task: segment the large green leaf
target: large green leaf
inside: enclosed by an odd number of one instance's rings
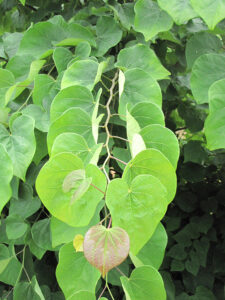
[[[58,283],[67,299],[73,299],[72,296],[76,293],[83,291],[88,291],[94,293],[97,282],[100,277],[100,272],[89,263],[84,256],[82,252],[75,252],[72,242],[67,244],[60,248],[59,257],[59,263],[56,270],[56,275]]]
[[[130,256],[136,268],[137,267],[146,265],[150,265],[157,269],[159,269],[159,268],[162,263],[164,257],[166,245],[167,245],[167,236],[166,231],[161,223],[159,223],[154,233],[149,240],[144,246],[138,253],[135,257],[131,252]]]
[[[132,108],[130,111],[130,113],[137,121],[141,129],[147,126],[148,125],[154,124],[158,124],[164,126],[165,124],[164,119],[164,115],[162,111],[158,106],[153,103],[141,102],[132,107]]]
[[[179,146],[178,141],[174,133],[169,129],[157,124],[152,124],[154,125],[149,125],[145,127],[140,131],[140,134],[143,138],[147,149],[148,148],[154,148],[160,151],[166,156],[176,170],[176,168],[180,152],[179,150]]]
[[[0,213],[1,213],[3,208],[10,198],[12,193],[10,185],[10,182],[13,176],[13,165],[11,160],[3,145],[1,143],[0,145],[0,159],[1,163],[0,176]]]
[[[8,132],[4,126],[0,124],[0,141],[5,147],[13,163],[13,172],[15,176],[17,176],[23,180],[25,180],[26,171],[28,167],[31,162],[35,152],[36,144],[35,146],[34,125],[34,120],[27,116],[23,115],[16,118],[10,125],[10,129],[11,133]]]
[[[203,19],[206,23],[208,25],[209,29],[214,29],[214,28],[218,22],[225,18],[225,4],[224,0],[204,0],[200,1],[196,0],[190,0],[191,4],[194,9]]]
[[[220,39],[216,36],[207,32],[201,32],[193,35],[188,41],[186,45],[186,50],[185,52],[187,63],[188,68],[191,69],[196,59],[203,54],[211,53],[215,53],[219,51],[222,47],[222,43]]]
[[[78,24],[68,24],[62,21],[62,27],[58,24],[54,24],[50,22],[41,22],[36,24],[32,27],[28,29],[25,33],[23,37],[18,51],[18,55],[31,55],[38,58],[42,56],[45,57],[51,54],[56,45],[69,45],[74,46],[83,41],[88,41],[91,45],[95,45],[94,35],[86,28]],[[61,16],[60,18],[63,20]]]
[[[71,153],[60,153],[60,154],[53,156],[45,165],[41,170],[36,181],[36,188],[42,202],[51,213],[51,214],[69,225],[79,227],[88,225],[95,212],[97,206],[101,199],[103,198],[106,185],[106,180],[104,175],[95,165],[88,165],[84,171],[83,162],[78,157]],[[74,172],[76,170],[86,176],[84,178],[91,179],[91,183],[88,188],[80,197],[74,198],[79,190],[79,186],[73,186],[77,184]],[[68,187],[64,187],[67,183]],[[102,191],[101,193],[98,189]]]
[[[169,0],[171,1],[163,0],[158,0],[158,2],[159,6],[169,14],[178,25],[186,23],[189,20],[196,17],[198,15],[197,14],[193,9],[190,3],[190,0]]]
[[[66,299],[69,300],[81,300],[79,299],[86,300],[96,300],[95,294],[88,291],[78,291],[80,292],[76,292]]]
[[[130,250],[135,256],[151,237],[160,221],[163,217],[166,211],[168,203],[167,200],[167,192],[164,186],[156,177],[149,175],[139,175],[134,178],[129,185],[124,179],[116,179],[111,181],[108,187],[106,195],[106,203],[112,216],[113,226],[118,226],[126,230],[130,238]]]
[[[85,87],[77,85],[78,86],[75,85],[64,89],[59,92],[54,99],[51,105],[50,115],[51,119],[51,122],[55,121],[57,118],[61,116],[63,112],[64,112],[68,109],[73,107],[80,108],[84,110],[88,113],[92,112],[94,108],[94,100],[90,90]]]
[[[54,142],[51,153],[51,156],[64,152],[70,152],[80,157],[86,166],[89,163],[96,165],[99,159],[99,156],[102,149],[103,144],[99,144],[95,145],[90,148],[89,148],[87,143],[84,138],[80,135],[74,133],[70,133],[66,132],[61,134],[57,136]]]
[[[118,44],[121,39],[122,35],[122,31],[119,26],[117,22],[111,17],[105,16],[103,16],[98,19],[96,26],[96,30],[97,38],[96,40],[97,44],[97,49],[96,53],[94,50],[94,55],[99,56],[101,56],[105,54],[109,49]]]
[[[225,125],[224,121],[225,115],[225,101],[224,97],[225,89],[225,79],[221,79],[212,84],[209,89],[209,114],[205,122],[205,133],[207,141],[207,145],[210,150],[214,150],[222,148],[225,148],[225,137],[224,133]]]
[[[164,186],[166,187],[167,191],[167,201],[170,203],[173,199],[175,195],[176,189],[176,175],[175,171],[173,167],[167,158],[159,151],[155,149],[149,149],[141,152],[133,159],[128,163],[124,171],[123,175],[123,179],[125,179],[129,185],[136,176],[143,174],[148,174],[153,176],[159,179]]]
[[[91,227],[85,235],[83,244],[84,254],[86,258],[95,268],[99,269],[101,273],[103,278],[104,278],[108,271],[117,266],[121,264],[127,257],[129,253],[130,245],[129,237],[125,230],[119,227],[107,228],[101,225],[98,225]]]
[[[82,135],[86,140],[89,145],[93,145],[94,144],[94,140],[92,134],[92,126],[91,119],[87,113],[83,110],[79,108],[71,108],[66,111],[57,119],[50,126],[47,138],[48,147],[49,153],[51,153],[51,149],[53,145],[54,141],[58,135],[62,134],[60,133],[70,132]]]
[[[22,267],[20,262],[16,258],[13,246],[11,246],[7,247],[6,245],[2,244],[0,244],[0,281],[10,285],[15,285],[15,284],[17,280],[20,275],[21,267]]]
[[[171,17],[163,10],[159,7],[157,3],[150,0],[139,0],[135,5],[134,9],[135,11],[135,23],[134,21],[135,30],[139,32],[143,33],[144,36],[146,41],[150,40],[151,39],[160,32],[167,31],[172,27],[173,23],[173,21]]]
[[[209,54],[205,54],[200,56],[195,62],[192,70],[191,79],[191,87],[194,97],[198,104],[207,103],[208,101],[208,91],[210,87],[214,82],[219,80],[225,78],[225,60],[223,55],[215,54],[211,53]]]
[[[70,226],[67,224],[54,217],[51,217],[50,228],[51,226],[52,240],[52,246],[55,247],[59,245],[71,242],[77,234],[79,234],[83,235],[87,232],[90,227],[95,225],[100,221],[100,217],[99,214],[104,205],[104,201],[102,200],[98,205],[95,213],[90,222],[87,226],[81,227],[74,227]]]
[[[142,44],[137,44],[137,45],[123,49],[120,52],[118,56],[118,60],[116,64],[116,66],[120,68],[121,70],[125,71],[129,69],[138,68],[142,69],[147,72],[151,75],[153,79],[157,80],[167,78],[170,73],[162,66],[154,51],[147,46]]]
[[[162,103],[162,96],[160,88],[156,80],[152,78],[152,76],[146,72],[140,69],[132,69],[128,70],[124,73],[125,77],[125,82],[122,93],[120,97],[119,104],[119,113],[122,115],[126,115],[126,107],[131,108],[136,104],[140,102],[150,102],[155,104],[161,107]]]
[[[152,300],[166,300],[166,293],[163,282],[161,276],[157,270],[151,266],[142,266],[135,269],[131,274],[130,278],[125,277],[121,277],[121,281],[126,295],[126,299],[133,300],[141,300],[145,299]]]
[[[6,93],[10,87],[12,87],[15,83],[15,78],[13,74],[13,73],[8,70],[7,70],[0,68],[0,107],[5,107],[6,103],[5,97]]]
[[[92,60],[88,59],[87,60],[83,60],[74,62],[73,64],[68,67],[64,73],[61,83],[61,87],[62,89],[75,85],[80,85],[92,90],[95,84],[97,74],[98,70],[98,63]]]
[[[39,300],[45,300],[45,299],[35,276],[34,275],[30,282],[21,282],[16,285],[14,290],[13,293],[13,299],[16,300],[26,299]]]

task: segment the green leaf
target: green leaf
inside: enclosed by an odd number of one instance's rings
[[[13,176],[13,165],[11,160],[3,145],[1,143],[0,145],[0,159],[1,163],[0,176],[0,196],[1,194],[0,201],[0,215],[1,213],[3,208],[9,200],[11,196],[12,193],[10,185],[10,182]]]
[[[135,269],[131,274],[130,278],[121,277],[121,281],[125,292],[126,298],[132,300],[141,300],[145,299],[152,300],[166,300],[166,294],[163,282],[161,276],[157,270],[151,266],[142,266]]]
[[[156,269],[160,269],[159,268],[162,263],[164,256],[168,238],[167,237],[166,231],[162,223],[159,223],[150,239],[138,253],[135,257],[131,252],[130,256],[136,268],[137,267],[148,265],[152,266]]]
[[[50,219],[48,218],[46,218],[34,223],[31,229],[31,232],[33,240],[39,247],[45,250],[52,250],[52,243],[50,225]]]
[[[185,144],[183,149],[184,151],[184,163],[188,162],[192,162],[200,164],[204,164],[208,157],[206,150],[201,146],[202,142],[198,140],[191,140],[186,144]]]
[[[31,105],[26,106],[26,108],[22,110],[22,114],[25,115],[29,116],[35,120],[35,128],[43,132],[48,132],[50,124],[50,118],[48,113],[43,109],[39,106],[34,104],[29,104]]]
[[[193,9],[190,3],[190,0],[169,0],[171,1],[163,0],[158,0],[158,2],[159,6],[169,14],[173,19],[176,24],[180,25],[185,23],[191,19],[197,17],[197,15],[195,11]]]
[[[35,152],[36,144],[35,146],[34,125],[34,120],[27,116],[19,116],[14,120],[12,124],[10,124],[10,128],[11,134],[6,130],[4,126],[0,124],[0,141],[5,147],[13,163],[13,171],[14,175],[20,178],[25,182],[25,177],[26,171],[28,167],[31,162]]]
[[[211,30],[213,30],[217,23],[224,19],[225,15],[225,4],[223,0],[206,0],[202,1],[194,0],[190,0],[191,4],[194,9],[203,19]]]
[[[16,300],[26,299],[39,300],[45,300],[36,278],[34,275],[30,282],[21,282],[16,285],[14,290],[13,293],[13,299]]]
[[[224,125],[225,109],[224,93],[225,87],[225,79],[221,79],[212,84],[209,89],[209,114],[206,120],[205,121],[205,133],[207,141],[207,146],[210,150],[214,150],[222,148],[225,148],[224,133],[225,123]]]
[[[12,87],[15,83],[15,78],[12,72],[9,71],[4,69],[0,68],[0,107],[5,107],[6,103],[7,105],[5,98],[6,93],[10,87]]]
[[[67,69],[67,66],[69,62],[73,59],[73,55],[71,51],[69,49],[61,47],[58,47],[54,50],[53,55],[53,59],[58,72],[58,74]]]
[[[19,0],[23,6],[24,5],[25,5],[26,0]]]
[[[159,7],[157,3],[150,0],[139,0],[135,5],[134,9],[135,11],[135,19],[134,26],[136,31],[143,33],[144,36],[146,41],[150,40],[156,35],[160,32],[167,31],[172,27],[173,23],[173,21],[171,17],[163,10]]]
[[[61,87],[62,89],[75,85],[80,85],[92,90],[96,82],[95,81],[97,75],[98,69],[98,63],[92,60],[88,59],[87,60],[83,60],[74,62],[71,66],[68,67],[64,73],[61,83]]]
[[[84,165],[86,165],[90,163],[96,165],[98,165],[97,164],[102,147],[103,144],[99,144],[95,145],[90,148],[89,148],[87,143],[84,138],[80,135],[74,133],[70,133],[66,132],[68,133],[63,133],[57,136],[52,147],[51,156],[64,152],[69,152],[74,154],[81,158],[84,163]]]
[[[127,111],[126,113],[127,129],[127,135],[130,145],[132,157],[136,156],[135,155],[133,151],[131,150],[133,150],[132,145],[133,147],[133,140],[134,136],[140,132],[140,128],[138,122],[133,118],[131,114]]]
[[[59,257],[59,263],[56,270],[56,275],[58,283],[64,294],[67,299],[76,293],[83,291],[87,291],[94,294],[97,282],[100,277],[100,272],[93,267],[89,263],[85,258],[83,252],[75,252],[72,242],[67,244],[60,248]]]
[[[66,299],[71,300],[81,300],[79,299],[86,300],[96,300],[95,294],[87,291],[79,291],[81,292],[77,292],[73,294],[69,297]]]
[[[24,222],[23,218],[20,215],[16,214],[14,215],[10,215],[5,219],[7,237],[10,239],[17,239],[21,237],[25,234],[28,229],[28,224]]]
[[[205,54],[200,56],[195,62],[192,69],[191,80],[191,87],[193,95],[195,99],[198,104],[207,103],[208,101],[208,92],[211,85],[218,80],[225,78],[225,61],[223,55],[216,54],[210,53],[212,54]]]
[[[178,141],[174,133],[170,130],[169,129],[157,124],[152,124],[154,125],[149,125],[140,130],[140,134],[143,138],[144,141],[147,148],[153,148],[158,150],[167,157],[167,158],[176,170],[176,168],[180,152],[179,150],[179,146]]]
[[[122,31],[119,26],[112,17],[104,16],[103,16],[99,18],[98,19],[96,26],[96,30],[97,38],[96,40],[97,44],[97,50],[93,52],[95,56],[102,56],[111,48],[119,43],[122,37]]]
[[[92,134],[92,124],[91,119],[87,113],[83,110],[79,108],[71,108],[66,111],[57,119],[50,126],[47,138],[48,149],[49,153],[51,153],[51,149],[55,140],[57,136],[61,134],[61,133],[70,132],[82,135],[86,140],[88,144],[92,146],[94,144],[94,140]]]
[[[91,47],[89,43],[84,41],[84,42],[79,43],[76,47],[75,52],[75,57],[77,57],[79,59],[84,59],[88,58],[91,52]],[[64,47],[63,49],[65,49]]]
[[[114,8],[118,11],[118,15],[121,23],[127,30],[130,30],[131,27],[134,23],[134,3],[125,3],[121,5],[117,4],[119,5]]]
[[[15,285],[17,279],[20,275],[21,268],[21,264],[16,258],[13,246],[11,246],[7,247],[6,245],[2,244],[0,244],[0,281],[6,284],[11,285]]]
[[[74,46],[78,44],[82,41],[88,41],[91,45],[95,46],[96,45],[93,34],[86,28],[78,24],[73,23],[69,24],[64,21],[62,17],[58,17],[61,19],[61,24],[54,24],[50,22],[41,22],[36,24],[32,27],[27,30],[22,38],[20,46],[17,54],[26,56],[27,55],[31,55],[38,58],[43,57],[47,57],[52,53],[55,46],[62,46],[67,45]]]
[[[164,126],[165,124],[164,119],[164,115],[162,111],[158,106],[153,103],[141,102],[132,107],[132,108],[130,111],[130,113],[135,119],[138,123],[141,129],[142,128],[143,128],[147,126],[147,125],[158,124]]]
[[[162,103],[162,96],[160,88],[156,80],[152,78],[152,76],[146,72],[140,69],[133,69],[127,70],[124,74],[125,78],[125,82],[122,93],[119,100],[119,113],[122,115],[126,115],[126,108],[128,104],[128,109],[132,108],[136,103],[144,102],[153,103],[161,107]]]
[[[101,225],[98,225],[91,227],[85,235],[84,240],[83,246],[85,258],[96,268],[100,270],[103,279],[108,272],[108,271],[117,266],[121,264],[126,258],[128,256],[130,243],[129,241],[129,237],[125,230],[119,227],[107,228]]]
[[[71,242],[77,234],[85,235],[85,234],[90,227],[95,225],[100,221],[100,217],[99,215],[100,211],[104,205],[104,201],[100,201],[98,205],[95,213],[90,222],[87,226],[81,227],[74,227],[70,226],[67,224],[54,217],[51,217],[50,228],[51,226],[52,240],[52,246],[55,247],[62,244]]]
[[[129,70],[127,69],[139,68],[145,71],[151,75],[153,79],[158,80],[166,78],[170,75],[169,71],[166,70],[161,64],[154,51],[147,46],[141,44],[137,44],[137,45],[127,48],[121,50],[118,56],[118,60],[115,66],[119,68],[124,71]]]
[[[44,133],[38,130],[35,130],[34,133],[35,133],[36,145],[36,151],[33,158],[33,161],[37,166],[41,160],[46,156],[47,156],[48,152],[47,145],[47,137],[46,133]]]
[[[104,175],[95,165],[88,165],[85,170],[86,178],[92,177],[91,185],[83,196],[75,202],[71,203],[71,198],[74,194],[75,190],[73,188],[67,192],[63,192],[63,183],[67,175],[76,170],[83,170],[83,163],[78,157],[70,153],[62,153],[54,156],[49,160],[41,170],[36,181],[36,189],[42,202],[51,213],[55,217],[69,225],[79,227],[88,225],[95,212],[97,205],[103,197],[104,190],[105,192],[106,180]],[[102,191],[101,193],[98,189]]]
[[[133,179],[137,176],[142,174],[151,175],[159,179],[164,186],[167,190],[167,200],[170,204],[175,195],[176,189],[176,176],[175,171],[173,167],[167,158],[159,151],[155,149],[149,149],[141,152],[133,159],[128,163],[124,171],[123,175],[123,179],[125,179],[129,185]]]
[[[193,35],[188,41],[186,45],[185,56],[186,54],[187,65],[189,69],[191,69],[196,59],[203,54],[214,53],[218,53],[220,49],[221,51],[222,45],[222,43],[220,39],[216,36],[207,32],[201,32]]]
[[[72,108],[80,108],[87,112],[88,113],[92,113],[92,112],[94,108],[94,100],[91,92],[85,87],[77,85],[78,86],[72,86],[64,89],[59,92],[54,99],[51,105],[50,115],[51,119],[51,123],[53,122],[64,113],[67,109]]]
[[[34,88],[32,96],[33,96],[33,103],[37,105],[42,106],[45,99],[51,95],[54,97],[54,92],[57,93],[54,90],[55,80],[50,76],[46,74],[39,74],[35,76],[34,81]]]
[[[167,192],[165,188],[162,184],[156,177],[149,175],[139,175],[134,178],[129,185],[124,179],[116,179],[111,181],[108,187],[106,195],[106,203],[109,208],[112,218],[113,226],[118,226],[126,230],[130,238],[130,250],[135,256],[151,237],[160,221],[163,217],[166,211],[168,203],[166,198]]]

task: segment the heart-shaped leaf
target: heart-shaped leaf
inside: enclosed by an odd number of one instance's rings
[[[113,268],[121,264],[125,260],[128,255],[129,251],[129,237],[125,230],[119,227],[110,228],[106,228],[101,225],[97,225],[90,228],[86,234],[84,240],[83,248],[86,259],[94,266],[99,269],[103,277],[105,277],[106,273]]]

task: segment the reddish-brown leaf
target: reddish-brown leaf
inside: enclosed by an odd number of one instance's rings
[[[90,228],[86,234],[84,238],[84,245],[83,243],[84,254],[87,260],[94,266],[99,269],[103,277],[105,277],[106,273],[113,268],[121,264],[126,258],[128,256],[130,243],[129,241],[129,237],[125,230],[119,227],[107,228],[101,225],[97,225]]]

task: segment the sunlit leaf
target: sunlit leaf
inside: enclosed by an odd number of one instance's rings
[[[75,236],[73,241],[73,245],[77,253],[78,252],[83,252],[83,245],[84,239],[83,235],[79,234]]]

